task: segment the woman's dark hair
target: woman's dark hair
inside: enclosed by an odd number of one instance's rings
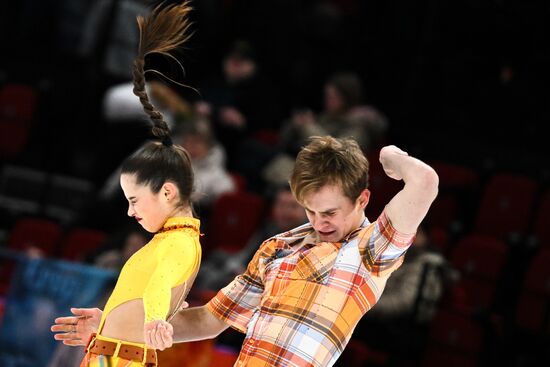
[[[170,137],[170,130],[162,115],[151,103],[145,89],[145,56],[152,53],[160,53],[177,61],[169,52],[182,45],[189,37],[188,31],[189,25],[188,14],[191,9],[188,1],[178,5],[157,6],[146,19],[139,15],[137,19],[140,35],[138,54],[134,62],[133,71],[134,94],[138,96],[145,112],[148,114],[153,124],[151,132],[159,141],[148,142],[125,160],[122,165],[121,174],[135,174],[137,183],[149,186],[153,193],[158,193],[165,182],[172,182],[178,187],[180,198],[180,205],[189,204],[193,186],[193,174],[190,157],[187,151],[180,146],[173,144]]]

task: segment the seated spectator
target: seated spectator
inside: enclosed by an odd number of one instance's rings
[[[103,246],[93,255],[93,259],[91,261],[95,266],[119,272],[128,259],[138,250],[146,244],[151,238],[151,234],[143,230],[142,228],[135,225],[129,225],[121,230],[112,234]]]
[[[359,76],[353,73],[336,73],[325,82],[324,93],[323,111],[316,115],[310,110],[299,110],[294,113],[291,119],[283,126],[281,134],[281,149],[290,154],[295,155],[306,142],[310,136],[319,135],[331,135],[335,137],[353,137],[364,150],[368,150],[379,142],[388,129],[388,121],[382,113],[372,106],[363,103],[363,87]]]
[[[103,100],[103,116],[109,122],[134,122],[146,119],[147,117],[140,102],[133,93],[133,82],[128,82],[111,86],[105,93]],[[147,81],[146,89],[154,104],[163,114],[171,129],[174,129],[177,122],[190,117],[194,114],[193,107],[188,101],[183,98],[172,88],[160,81],[157,80]]]
[[[385,116],[373,106],[364,104],[363,99],[363,87],[357,74],[351,73],[335,73],[326,83],[324,89],[324,110],[317,114],[308,109],[296,110],[290,119],[284,123],[281,131],[278,152],[263,172],[263,177],[270,183],[283,177],[287,177],[292,169],[292,163],[298,151],[308,143],[308,137],[315,136],[329,135],[339,138],[350,137],[354,138],[366,153],[380,145],[388,128],[388,122]]]
[[[224,54],[222,64],[222,76],[210,78],[201,83],[200,91],[204,99],[196,104],[197,113],[211,120],[216,138],[226,150],[228,157],[228,168],[246,177],[249,191],[262,193],[264,183],[258,173],[265,164],[272,158],[273,148],[260,137],[266,132],[277,133],[281,114],[276,84],[271,81],[263,71],[252,45],[244,40],[236,40]]]
[[[194,175],[194,192],[191,198],[194,204],[198,205],[201,210],[201,217],[205,216],[204,210],[208,208],[221,194],[235,190],[235,184],[226,169],[226,154],[224,149],[214,138],[209,122],[204,119],[196,119],[185,122],[174,134],[174,141],[183,146],[190,153]]]

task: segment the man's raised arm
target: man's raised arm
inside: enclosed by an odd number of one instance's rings
[[[427,164],[415,158],[410,156],[405,152],[395,146],[391,145],[381,149],[380,154],[380,161],[386,174],[390,177],[399,180],[403,180],[405,184],[402,190],[395,195],[386,206],[386,213],[394,228],[400,232],[405,233],[415,233],[419,225],[427,214],[429,208],[437,195],[439,179],[437,173]]]

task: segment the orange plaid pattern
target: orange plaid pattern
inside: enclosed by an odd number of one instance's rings
[[[384,211],[375,223],[365,223],[340,243],[316,242],[316,236],[311,226],[307,224],[286,233],[273,237],[262,244],[245,272],[218,293],[206,306],[213,314],[236,329],[247,334],[236,365],[254,367],[281,366],[319,367],[332,366],[340,355],[349,340],[358,321],[378,300],[391,273],[401,265],[406,251],[414,239],[414,235],[396,232]]]

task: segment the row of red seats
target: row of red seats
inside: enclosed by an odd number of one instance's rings
[[[463,231],[465,226],[470,226],[472,233],[489,235],[511,243],[532,236],[532,240],[542,246],[550,246],[550,188],[546,188],[533,178],[519,174],[508,172],[497,173],[488,178],[485,182],[477,171],[466,166],[442,162],[431,162],[440,179],[440,191],[427,216],[426,222],[431,229],[436,229],[436,237],[441,239],[439,243],[445,253],[448,242],[444,235],[448,231]],[[368,218],[376,218],[382,210],[384,205],[401,189],[403,183],[391,179],[386,176],[377,158],[378,151],[369,156],[371,165],[370,170],[370,188],[373,194],[367,209]]]
[[[41,256],[61,258],[70,261],[80,261],[95,250],[103,243],[106,237],[106,233],[102,231],[94,229],[79,227],[64,231],[61,225],[57,222],[53,220],[41,218],[20,218],[15,224],[9,233],[4,249],[16,253],[25,254],[40,254]],[[9,286],[14,263],[8,258],[2,258],[0,262],[0,294],[5,294]]]
[[[68,260],[75,261],[81,260],[105,240],[106,236],[105,232],[99,230],[81,227],[73,228],[65,232],[61,225],[56,221],[50,219],[38,218],[21,218],[15,224],[9,234],[7,241],[7,248],[12,250],[21,251],[25,251],[31,248],[35,248],[46,256],[57,257]]]

